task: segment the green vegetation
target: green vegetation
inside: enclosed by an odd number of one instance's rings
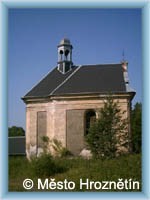
[[[20,136],[25,136],[25,132],[23,128],[21,127],[11,126],[13,127],[8,128],[9,137]]]
[[[54,155],[56,156],[54,157],[65,157],[70,156],[72,155],[70,151],[62,145],[61,141],[60,141],[55,138],[51,140],[50,140],[48,136],[42,136],[41,139],[43,143],[43,153],[47,153],[46,154],[51,152],[50,148],[51,150],[51,146],[52,147]]]
[[[67,148],[63,147],[62,143],[60,143],[62,142],[56,139],[53,139],[50,143],[50,144],[55,152],[55,156],[60,157],[64,157],[73,155],[71,153]]]
[[[110,95],[105,102],[104,100],[104,107],[100,109],[99,114],[100,117],[94,122],[93,122],[88,131],[87,138],[87,143],[88,143],[93,155],[97,158],[104,158],[102,159],[109,158],[113,158],[118,154],[119,154],[117,147],[123,147],[127,148],[128,144],[129,144],[129,140],[127,132],[127,127],[128,123],[126,118],[124,120],[122,116],[126,113],[120,109],[116,101],[115,103],[113,99]]]
[[[89,179],[93,181],[118,181],[119,178],[126,179],[130,179],[135,180],[140,182],[140,188],[141,186],[141,158],[140,154],[134,154],[136,155],[121,156],[117,158],[106,160],[96,159],[86,160],[79,158],[55,158],[55,166],[62,166],[56,170],[58,171],[53,172],[53,175],[47,176],[44,173],[41,178],[44,182],[46,176],[47,177],[48,179],[53,178],[57,181],[62,181],[66,180],[75,182],[76,186],[73,191],[81,191],[79,185],[79,181],[81,177],[84,180]],[[37,174],[33,173],[32,162],[29,162],[25,157],[18,156],[14,157],[9,157],[9,191],[54,191],[52,190],[37,190],[37,181],[40,177],[38,173]],[[30,190],[25,190],[23,187],[23,180],[27,178],[31,178],[34,182],[34,187]],[[87,191],[84,187],[82,191]],[[49,166],[49,171],[52,168]],[[116,190],[119,191],[124,191],[122,190]],[[93,191],[92,189],[88,191]],[[101,189],[97,191],[102,191]],[[108,192],[108,190],[105,191]]]
[[[41,156],[37,158],[37,157],[32,158],[30,165],[34,175],[40,177],[38,178],[43,177],[49,177],[50,175],[54,175],[56,173],[60,173],[66,171],[66,167],[65,166],[61,166],[58,162],[57,165],[53,157],[49,154],[42,154]]]
[[[133,152],[138,153],[142,152],[141,151],[141,146],[142,130],[142,104],[140,103],[136,103],[132,111],[131,116],[131,126],[132,140],[132,144]]]

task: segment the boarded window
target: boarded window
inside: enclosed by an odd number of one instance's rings
[[[47,127],[47,112],[45,111],[41,111],[37,113],[37,147],[40,148],[38,147],[43,147],[43,143],[41,138],[46,135]]]
[[[84,110],[67,110],[67,149],[73,153],[74,155],[78,155],[84,147]]]

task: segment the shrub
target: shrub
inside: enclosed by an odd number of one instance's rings
[[[61,156],[63,158],[68,156],[72,156],[73,155],[67,148],[63,147],[61,151],[60,157]]]
[[[87,141],[91,150],[93,155],[98,158],[112,158],[116,156],[118,149],[123,147],[128,148],[129,140],[127,130],[127,119],[123,119],[124,112],[120,110],[116,102],[114,102],[112,98],[110,97],[109,96],[106,102],[104,102],[104,107],[100,109],[100,114],[99,112],[100,117],[94,122],[93,123],[89,129],[87,136]]]
[[[52,150],[53,148],[54,152],[53,152],[55,156],[59,157],[63,157],[70,156],[72,155],[70,151],[62,145],[61,141],[60,141],[55,138],[51,140],[50,140],[48,136],[43,136],[41,137],[43,144],[43,152],[46,153],[50,153]]]
[[[50,154],[43,153],[42,155],[41,153],[41,156],[37,158],[33,158],[31,161],[31,166],[34,174],[39,177],[48,177],[56,173],[61,173],[67,170],[66,169],[64,166],[60,166],[57,162],[57,165]]]
[[[50,140],[48,136],[42,136],[41,139],[43,143],[43,151],[45,154],[50,152],[49,146]]]
[[[55,155],[59,157],[64,157],[72,155],[71,153],[67,148],[63,147],[61,141],[58,140],[54,138],[55,139],[51,140],[51,145],[55,152]]]

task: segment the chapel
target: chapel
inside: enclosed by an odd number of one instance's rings
[[[86,148],[85,136],[88,134],[88,130],[93,119],[99,117],[99,110],[103,107],[105,99],[111,94],[113,98],[118,104],[118,105],[125,113],[123,117],[130,119],[131,102],[136,92],[129,86],[128,69],[128,63],[124,60],[116,64],[110,64],[78,65],[73,63],[72,55],[73,47],[69,39],[66,38],[62,39],[57,47],[58,59],[55,67],[41,80],[22,98],[26,105],[26,156],[37,155],[42,151],[42,136],[48,136],[51,140],[56,139],[74,155],[79,155],[84,148]],[[131,134],[130,129],[130,122],[127,128],[129,136]],[[125,150],[125,151],[129,151],[129,147]]]

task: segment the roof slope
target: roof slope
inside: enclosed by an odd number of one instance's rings
[[[65,74],[63,74],[57,70],[57,67],[51,72],[41,81],[30,91],[24,96],[24,98],[37,97],[44,97],[52,95],[64,95],[68,94],[97,93],[102,93],[111,92],[115,93],[126,92],[126,88],[123,73],[122,65],[120,64],[105,64],[103,65],[91,65],[75,66],[72,70]]]
[[[44,78],[34,87],[24,96],[27,97],[44,97],[49,96],[52,91],[59,85],[69,76],[72,74],[77,67],[73,67],[73,69],[69,72],[65,74],[63,74],[57,70],[57,67],[55,68]]]
[[[96,93],[115,92],[125,92],[126,88],[125,89],[125,84],[123,76],[123,71],[121,65],[114,65],[116,66],[111,65],[107,66],[103,65],[96,65],[94,66],[90,65],[88,66],[82,66],[67,82],[57,89],[54,93],[55,95],[73,93]]]

